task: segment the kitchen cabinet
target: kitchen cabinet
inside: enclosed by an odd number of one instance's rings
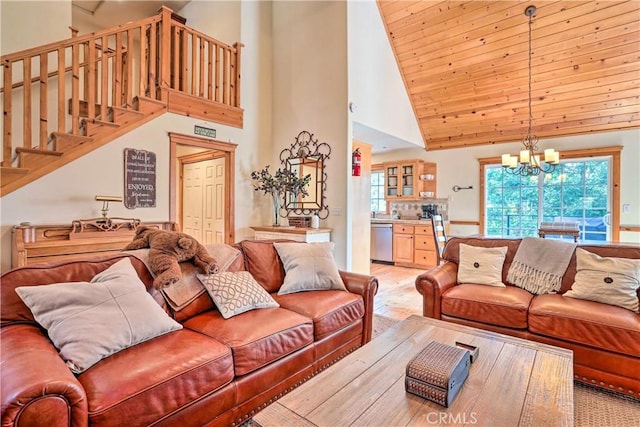
[[[384,163],[385,181],[385,198],[387,201],[408,200],[414,200],[427,197],[431,198],[436,197],[436,179],[437,167],[436,163],[429,163],[414,160],[402,162]]]
[[[429,268],[436,266],[437,259],[434,239],[431,224],[418,225],[394,224],[393,229],[393,260],[395,265],[408,267]]]
[[[409,265],[413,264],[414,252],[414,227],[410,225],[394,224],[393,229],[393,260],[395,265]]]

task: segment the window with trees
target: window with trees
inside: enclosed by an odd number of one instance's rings
[[[581,240],[608,240],[619,241],[619,213],[614,201],[619,199],[620,147],[610,147],[601,149],[579,150],[563,154],[563,160],[553,173],[530,177],[524,177],[510,174],[500,166],[499,159],[481,159],[481,181],[483,189],[483,196],[481,200],[481,233],[490,236],[509,236],[516,237],[537,236],[540,222],[579,222]]]

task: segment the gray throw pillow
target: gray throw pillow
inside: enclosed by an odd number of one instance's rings
[[[129,347],[163,334],[183,328],[180,324],[170,318],[147,291],[128,257],[113,264],[107,269],[93,277],[91,282],[72,282],[33,286],[17,287],[16,291],[20,297],[31,310],[36,321],[47,331],[50,338],[69,368],[76,373],[81,373],[102,359]]]
[[[466,283],[486,285],[498,287],[506,287],[502,280],[502,271],[508,247],[479,247],[463,244],[459,244],[459,250],[458,283]]]
[[[209,275],[198,274],[198,278],[202,283],[208,292],[223,317],[227,319],[238,314],[254,309],[274,307],[280,306],[263,287],[257,283],[249,271],[240,271],[238,272],[226,272]]]
[[[273,243],[284,266],[285,272],[284,281],[277,294],[282,295],[303,291],[324,290],[334,289],[346,291],[347,290],[341,278],[336,264],[333,257],[334,242],[323,242],[319,243]]]
[[[640,312],[637,291],[640,285],[640,260],[636,259],[608,257],[603,257],[580,248],[576,248],[576,273],[574,281],[570,290],[562,295],[568,297],[589,300],[622,307],[638,313]]]

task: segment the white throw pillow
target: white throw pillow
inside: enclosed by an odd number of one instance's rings
[[[640,259],[619,258],[611,257],[603,257],[580,248],[576,248],[576,255],[577,269],[574,281],[570,290],[562,295],[568,297],[589,300],[622,307],[638,313],[640,309],[637,295],[637,291],[640,285]]]
[[[466,283],[486,285],[501,287],[507,286],[502,281],[502,270],[508,247],[479,247],[463,244],[459,244],[459,250],[458,283]]]
[[[333,257],[334,242],[323,242],[319,243],[273,243],[284,266],[285,274],[284,281],[277,294],[282,295],[303,291],[324,290],[333,289],[347,291],[341,278],[336,264]]]
[[[16,291],[20,297],[31,310],[36,321],[47,331],[50,338],[69,368],[76,373],[81,373],[102,359],[124,349],[163,334],[183,328],[180,324],[170,318],[147,291],[128,257],[113,264],[107,269],[93,277],[91,282],[72,282],[33,286],[17,287]]]
[[[238,272],[226,272],[209,275],[198,274],[198,278],[202,283],[208,292],[223,317],[227,319],[238,314],[254,309],[274,307],[280,306],[263,287],[257,283],[249,271],[240,271]]]

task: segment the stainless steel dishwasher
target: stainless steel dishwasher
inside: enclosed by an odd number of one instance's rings
[[[371,253],[370,257],[372,261],[393,262],[393,227],[391,223],[371,223]]]

